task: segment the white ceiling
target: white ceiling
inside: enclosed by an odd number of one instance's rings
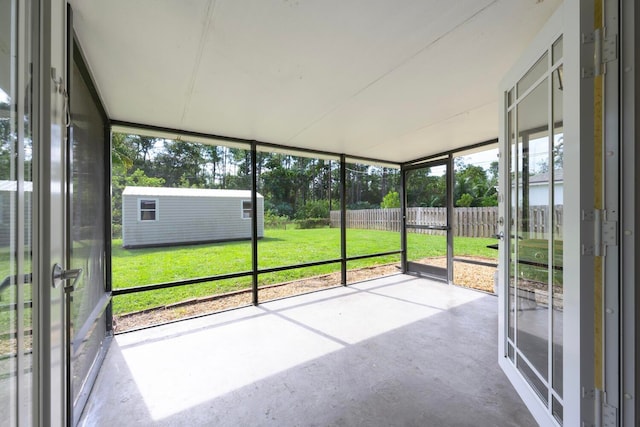
[[[136,0],[76,0],[74,4],[74,25],[100,94],[111,119],[144,124],[401,162],[494,138],[498,135],[498,83],[561,0]]]

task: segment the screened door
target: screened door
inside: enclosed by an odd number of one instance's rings
[[[75,286],[67,292],[67,315],[69,375],[67,389],[69,410],[74,424],[78,421],[92,385],[105,353],[110,326],[110,299],[108,270],[110,225],[108,142],[106,116],[92,86],[90,75],[85,67],[78,48],[74,45],[72,66],[70,72],[70,123],[68,152],[69,160],[69,178],[67,265],[74,271],[81,272]]]
[[[449,201],[448,197],[449,167],[448,159],[428,163],[415,168],[405,170],[406,206],[405,224],[407,252],[407,271],[446,281],[448,280],[448,235],[450,231],[448,209]]]
[[[503,184],[501,191],[505,217],[503,223],[501,265],[504,282],[501,292],[505,323],[501,338],[503,342],[501,363],[508,373],[513,372],[516,380],[537,403],[527,402],[529,407],[544,412],[551,425],[563,423],[563,168],[564,129],[563,124],[563,40],[561,32],[546,29],[546,44],[530,59],[528,69],[504,86],[504,137],[502,142]]]

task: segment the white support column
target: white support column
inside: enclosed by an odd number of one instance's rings
[[[594,210],[594,129],[593,122],[594,100],[593,79],[582,79],[581,68],[593,65],[593,47],[582,43],[582,34],[592,33],[594,26],[594,2],[590,0],[566,0],[564,12],[565,68],[565,91],[564,198],[564,237],[564,345],[563,349],[564,415],[567,425],[594,425],[594,398],[592,393],[594,386],[594,256],[582,255],[582,245],[593,245],[594,235],[593,223],[582,220],[582,213]]]
[[[621,309],[620,302],[620,251],[619,238],[615,235],[615,242],[611,239],[603,238],[603,243],[609,245],[603,249],[603,303],[601,309],[603,324],[603,388],[604,392],[603,409],[607,422],[619,417],[621,381],[619,377],[620,367],[620,324]],[[601,168],[602,166],[603,192],[602,196],[604,229],[607,225],[619,229],[620,207],[620,128],[619,124],[620,116],[619,106],[620,102],[619,91],[620,85],[619,70],[619,58],[612,54],[602,60],[607,62],[603,69],[603,106],[602,117],[603,135]],[[604,45],[614,46],[619,37],[619,0],[602,1]]]
[[[62,426],[67,424],[65,393],[65,369],[63,288],[52,288],[52,270],[54,263],[63,263],[65,254],[65,186],[66,168],[65,130],[66,112],[61,87],[66,85],[66,0],[42,0],[36,3],[39,8],[39,46],[37,62],[34,66],[34,96],[38,96],[33,110],[37,112],[37,128],[34,132],[34,210],[37,214],[37,239],[34,243],[34,281],[38,290],[36,336],[39,348],[38,357],[39,371],[37,424],[44,426]]]
[[[640,352],[636,351],[638,344],[640,293],[635,290],[639,279],[635,268],[640,262],[640,252],[638,248],[640,244],[640,199],[637,195],[640,181],[640,174],[636,171],[640,163],[640,152],[637,148],[638,128],[640,121],[640,87],[637,83],[640,77],[640,57],[637,53],[638,27],[640,23],[640,9],[634,0],[622,0],[621,5],[620,59],[621,79],[621,179],[621,214],[620,223],[622,315],[621,326],[622,352],[620,414],[621,426],[637,426],[640,409],[640,386],[638,365],[640,361]]]

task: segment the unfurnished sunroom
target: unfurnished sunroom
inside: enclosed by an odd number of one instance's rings
[[[100,423],[119,413],[141,415],[121,422],[171,423],[315,424],[305,414],[316,414],[320,423],[374,424],[376,419],[418,424],[535,423],[542,425],[635,425],[637,421],[637,204],[636,97],[638,8],[633,1],[524,0],[327,2],[198,0],[193,2],[7,1],[0,2],[0,179],[3,183],[1,227],[9,230],[2,248],[0,413],[9,425],[67,425]],[[199,242],[203,244],[162,248],[160,240],[130,241],[128,196],[137,186],[147,193],[132,195],[134,226],[159,225],[167,206],[159,192],[236,192],[231,211],[220,220],[210,214],[192,235],[172,225],[146,234],[157,237],[171,230],[170,245]],[[184,313],[192,320],[120,334],[132,312],[150,317],[163,312]],[[456,274],[471,265],[495,279],[495,296],[461,288]],[[456,411],[437,416],[443,398],[477,404],[478,419]],[[132,385],[113,410],[100,409],[111,400],[99,392],[120,380]],[[244,239],[211,243],[204,224],[229,232],[242,222]],[[211,317],[188,312],[196,301],[226,312]],[[283,406],[266,398],[268,390],[287,394],[304,396]],[[383,279],[361,283],[363,269],[386,268]],[[162,353],[162,367],[145,362],[145,351]],[[330,394],[305,386],[310,371]],[[206,368],[202,353],[221,363],[223,373]],[[179,391],[171,402],[160,369]],[[464,366],[488,366],[486,382]],[[477,351],[469,353],[458,339],[464,332]],[[189,205],[178,201],[175,208],[186,222]],[[446,375],[429,367],[447,359]],[[510,392],[484,395],[485,386]],[[215,304],[233,299],[235,311]],[[422,411],[422,401],[435,411]]]

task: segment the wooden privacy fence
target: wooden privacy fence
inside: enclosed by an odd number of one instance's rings
[[[368,229],[376,230],[393,231],[400,232],[402,223],[399,207],[389,209],[375,209],[353,210],[347,210],[347,228]],[[335,228],[340,227],[340,211],[330,211],[330,227]]]
[[[453,220],[454,236],[471,237],[494,237],[498,231],[498,207],[463,207],[454,209]],[[382,230],[399,232],[402,224],[399,208],[386,209],[347,210],[347,228]],[[420,226],[431,225],[437,226],[446,224],[446,208],[417,207],[419,208],[407,208],[407,224]],[[549,217],[548,215],[549,207],[541,206],[531,206],[529,210],[529,229],[528,238],[547,238]],[[556,206],[553,212],[557,236],[561,236],[563,223],[562,206]],[[330,211],[331,227],[340,227],[340,211]],[[417,233],[442,235],[443,231],[414,228],[409,228],[408,231]],[[524,230],[522,222],[519,230]]]

